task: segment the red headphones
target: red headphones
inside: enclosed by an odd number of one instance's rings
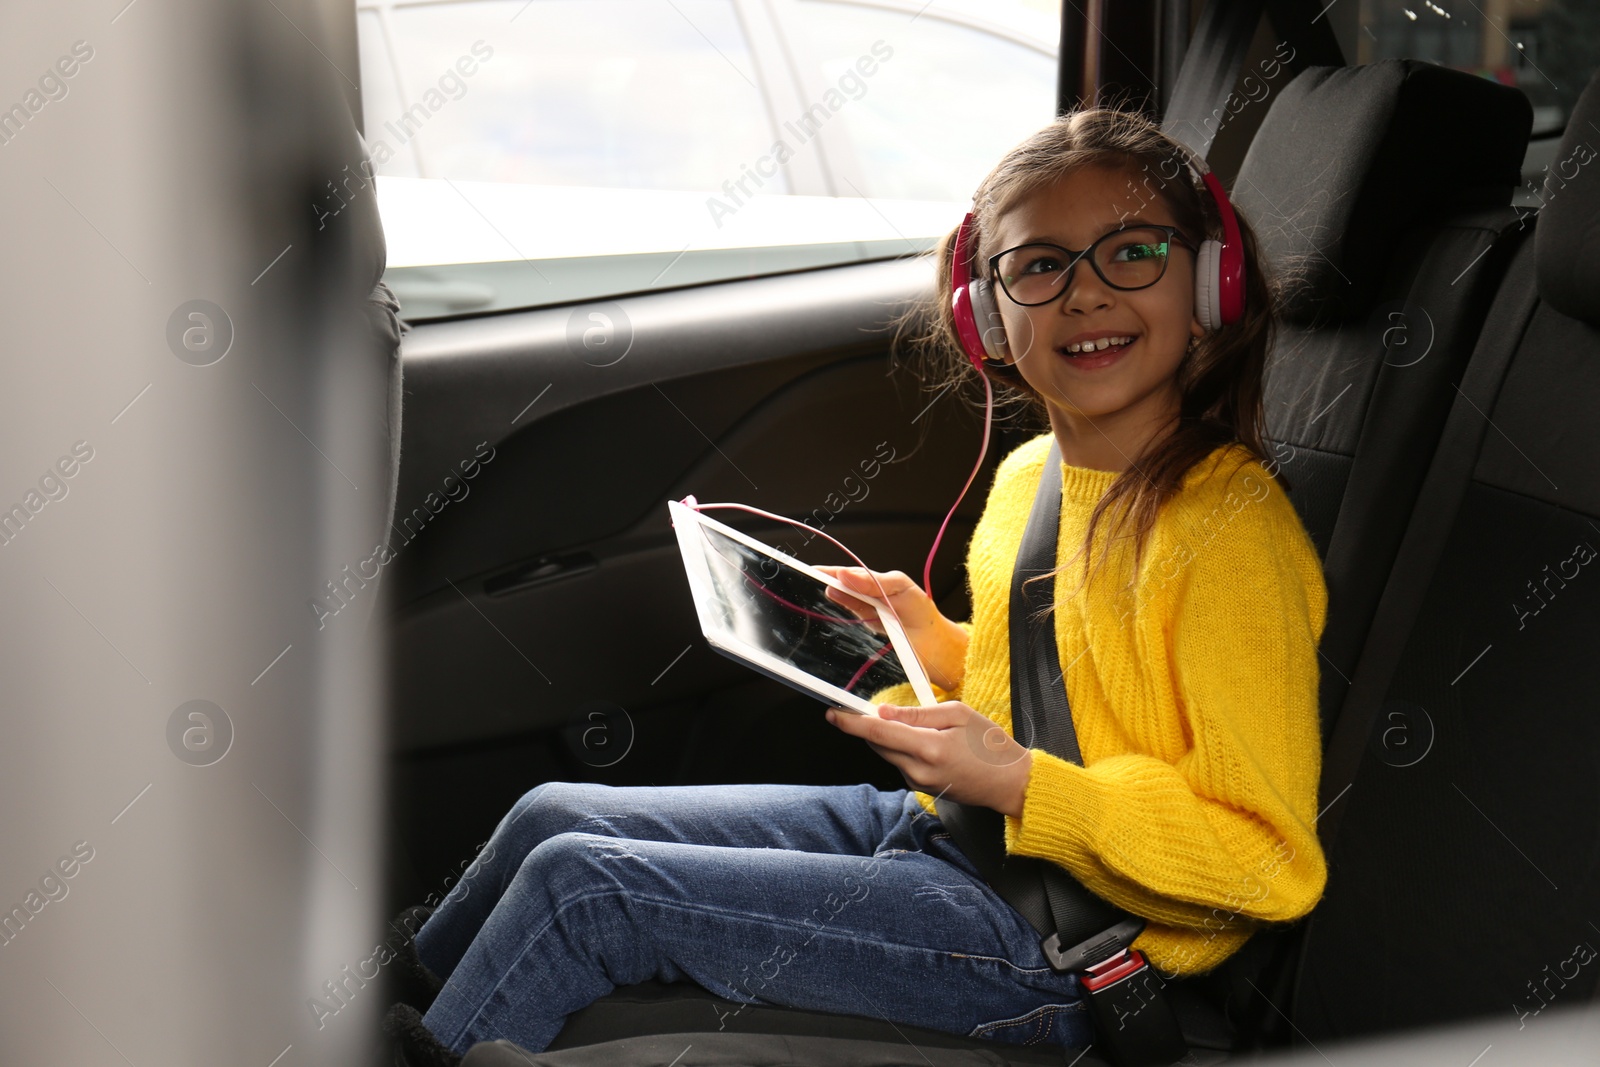
[[[1198,252],[1195,279],[1195,301],[1197,317],[1208,332],[1238,321],[1243,315],[1245,302],[1243,249],[1237,219],[1220,182],[1201,158],[1184,150],[1190,168],[1212,194],[1223,228],[1223,241],[1204,239]],[[952,304],[955,326],[963,348],[975,367],[982,373],[985,361],[1002,362],[1007,350],[1005,332],[991,281],[971,277],[973,213],[967,213],[958,229],[953,257]]]

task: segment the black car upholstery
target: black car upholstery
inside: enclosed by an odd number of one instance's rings
[[[1518,247],[1453,402],[1439,451],[1417,498],[1412,524],[1377,612],[1381,623],[1416,605],[1398,626],[1374,632],[1362,660],[1387,660],[1376,683],[1358,673],[1349,712],[1365,711],[1332,740],[1330,773],[1353,772],[1342,805],[1326,898],[1309,920],[1295,1016],[1311,1041],[1439,1022],[1473,1014],[1516,1015],[1526,1029],[1545,1007],[1592,1000],[1600,973],[1600,774],[1600,725],[1592,703],[1600,684],[1600,584],[1590,570],[1600,539],[1600,288],[1600,177],[1593,162],[1600,111],[1600,77],[1592,78],[1572,115],[1544,190],[1534,238]]]
[[[1526,97],[1507,86],[1421,61],[1388,60],[1361,67],[1308,69],[1284,89],[1252,142],[1231,196],[1254,223],[1276,269],[1297,271],[1270,364],[1265,400],[1268,432],[1292,486],[1290,495],[1323,559],[1329,597],[1321,696],[1324,728],[1331,727],[1419,484],[1460,372],[1522,225],[1510,206],[1533,117]]]
[[[1533,227],[1510,203],[1531,126],[1531,108],[1520,91],[1419,60],[1390,60],[1359,67],[1308,69],[1287,86],[1258,130],[1236,179],[1232,198],[1251,218],[1273,267],[1289,276],[1283,317],[1269,365],[1265,404],[1272,457],[1290,481],[1289,494],[1323,560],[1330,601],[1321,651],[1320,707],[1325,738],[1332,734],[1451,399],[1508,260]],[[1289,1003],[1299,928],[1258,934],[1233,961],[1203,981],[1246,1039],[1287,1040],[1287,1020],[1277,1007]]]

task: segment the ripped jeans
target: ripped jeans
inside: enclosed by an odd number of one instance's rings
[[[1092,1029],[1077,975],[1051,971],[1032,926],[986,885],[933,814],[925,812],[909,790],[882,791],[872,786],[733,785],[624,787],[556,782],[535,787],[513,805],[473,864],[415,937],[419,957],[446,982],[423,1022],[445,1044],[462,1054],[476,1042],[506,1037],[534,1053],[545,1050],[571,1014],[618,987],[652,980],[692,982],[730,1002],[724,1020],[750,1002],[861,1016],[1021,1045],[1088,1046]]]

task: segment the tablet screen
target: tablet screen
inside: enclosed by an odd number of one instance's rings
[[[865,699],[885,687],[909,680],[888,636],[877,633],[843,607],[825,598],[826,584],[705,525],[699,525],[713,594],[713,612],[717,625],[751,645],[830,684]]]

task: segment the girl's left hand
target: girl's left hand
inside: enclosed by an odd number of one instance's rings
[[[948,701],[933,706],[912,707],[879,704],[877,718],[830,707],[825,717],[842,731],[862,738],[881,756],[897,767],[910,788],[965,803],[986,806],[1003,814],[1020,817],[1031,767],[1031,754],[994,721],[963,702]]]

